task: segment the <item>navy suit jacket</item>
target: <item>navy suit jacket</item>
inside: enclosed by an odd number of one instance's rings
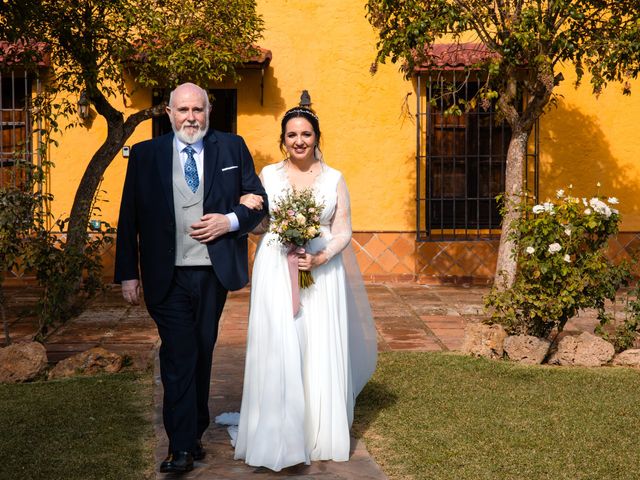
[[[117,230],[115,273],[115,282],[141,278],[146,304],[153,305],[162,301],[169,289],[175,264],[176,234],[172,179],[173,143],[174,134],[170,133],[135,145],[131,149],[124,186]],[[237,290],[248,283],[248,260],[247,235],[261,220],[268,211],[267,196],[254,168],[253,160],[243,139],[237,135],[211,130],[204,138],[203,199],[203,214],[236,212],[240,230],[228,233],[208,243],[207,247],[214,271],[224,287],[229,290]],[[240,197],[247,193],[259,194],[265,199],[262,211],[253,210],[239,204]]]

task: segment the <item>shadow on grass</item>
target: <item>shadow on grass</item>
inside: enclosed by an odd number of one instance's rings
[[[354,420],[352,428],[352,434],[354,438],[362,438],[364,434],[375,421],[381,412],[394,406],[398,399],[396,395],[388,389],[386,385],[376,380],[371,380],[365,387],[358,397],[355,410]]]

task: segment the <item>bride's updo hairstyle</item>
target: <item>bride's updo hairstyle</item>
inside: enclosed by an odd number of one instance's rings
[[[318,146],[320,142],[321,134],[319,126],[319,120],[316,114],[309,108],[301,106],[297,106],[287,111],[284,115],[281,122],[280,147],[281,152],[286,155],[285,140],[286,126],[289,120],[297,117],[301,117],[307,120],[311,124],[317,140],[316,151],[316,157],[319,152],[319,148]]]

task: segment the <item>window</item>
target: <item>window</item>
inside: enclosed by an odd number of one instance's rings
[[[504,191],[506,159],[511,133],[508,123],[499,119],[490,101],[482,106],[476,97],[480,84],[473,74],[457,71],[432,70],[417,75],[418,104],[417,139],[417,236],[418,240],[460,239],[465,240],[493,237],[500,234],[501,217],[496,197]],[[535,167],[537,156],[535,152],[531,156]],[[460,109],[457,114],[452,111],[456,106]]]
[[[212,103],[212,109],[209,120],[210,124],[210,128],[226,132],[237,133],[237,90],[233,89],[208,89]],[[172,131],[170,122],[167,114],[162,116],[153,118],[153,124],[152,129],[154,138]],[[163,90],[157,89],[153,91],[153,106],[157,105],[162,102],[164,94]]]
[[[28,76],[11,71],[2,71],[0,77],[0,187],[20,182],[15,166],[17,162],[33,162],[32,128],[29,110],[32,86],[32,81]]]

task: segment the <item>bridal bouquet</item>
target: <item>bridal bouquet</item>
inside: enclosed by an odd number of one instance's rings
[[[289,248],[289,259],[295,259],[297,253],[303,253],[305,244],[320,235],[320,216],[325,204],[318,204],[313,194],[313,190],[309,188],[300,190],[294,189],[288,191],[275,202],[275,207],[271,213],[270,231],[276,235],[279,242]],[[312,285],[314,281],[310,271],[298,271],[298,284],[300,288],[307,288]]]

